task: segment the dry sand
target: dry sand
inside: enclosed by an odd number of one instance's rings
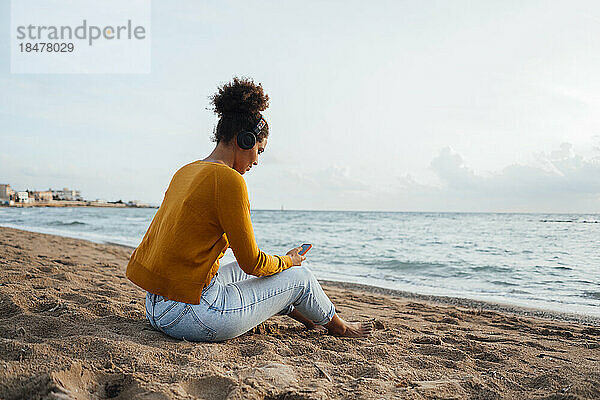
[[[0,398],[5,399],[278,399],[318,399],[337,398],[360,399],[600,399],[600,329],[593,320],[586,323],[519,315],[508,311],[490,311],[481,306],[470,308],[468,304],[445,304],[349,285],[325,284],[324,288],[342,317],[352,321],[374,317],[377,329],[369,339],[343,339],[306,331],[300,324],[284,316],[275,316],[244,336],[222,343],[194,343],[174,340],[151,328],[144,314],[144,292],[125,279],[125,268],[131,249],[0,227]]]

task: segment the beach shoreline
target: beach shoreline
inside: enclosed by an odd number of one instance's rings
[[[465,297],[434,295],[422,294],[414,292],[397,289],[386,288],[373,285],[342,281],[323,279],[318,280],[324,284],[351,289],[383,294],[400,298],[426,301],[439,304],[445,304],[492,311],[499,311],[524,316],[532,316],[540,318],[551,319],[555,320],[588,324],[596,326],[600,326],[600,317],[579,312],[574,312],[570,313],[540,308],[526,306],[513,303],[504,303]],[[91,242],[94,243],[102,243],[108,245],[119,247],[131,252],[136,248],[133,246],[109,241]],[[80,238],[73,236],[66,236],[56,235],[56,236],[72,238],[87,241],[87,239]],[[29,232],[39,232],[35,230],[20,229]],[[46,233],[42,231],[38,233],[54,235],[51,233]]]
[[[322,279],[318,279],[321,283],[332,286],[375,293],[383,294],[403,299],[417,300],[440,304],[451,305],[470,308],[509,313],[515,315],[536,317],[546,319],[587,324],[596,326],[600,326],[600,317],[583,313],[573,312],[572,313],[526,306],[513,303],[504,303],[465,297],[422,294],[414,292],[407,291],[351,282]],[[107,241],[102,241],[101,243],[122,248],[131,252],[136,249],[135,247],[119,243]],[[73,237],[75,240],[80,238]],[[79,239],[86,241],[88,239]]]
[[[582,313],[570,313],[506,303],[495,302],[462,297],[429,295],[407,291],[351,282],[322,279],[318,279],[323,285],[333,286],[353,290],[357,290],[377,294],[381,294],[407,300],[418,300],[432,303],[492,311],[496,311],[523,316],[527,316],[560,321],[571,322],[600,326],[600,317],[595,316]],[[103,242],[108,245],[118,246],[133,252],[135,247],[112,242]]]
[[[500,312],[505,313],[528,317],[533,317],[552,320],[570,322],[600,326],[600,317],[579,313],[570,313],[518,305],[459,297],[428,295],[394,289],[384,288],[370,285],[348,282],[328,280],[322,280],[318,280],[325,285],[368,292],[376,294],[378,293],[402,299],[423,301],[438,304]]]
[[[0,208],[64,208],[68,207],[79,208],[149,208],[158,209],[158,206],[148,205],[130,205],[126,203],[108,203],[92,201],[64,201],[57,200],[50,202],[15,203],[11,205],[7,204],[0,204]]]
[[[140,398],[175,399],[369,399],[507,399],[522,398],[545,399],[592,399],[600,397],[600,330],[594,322],[567,320],[553,312],[542,315],[527,315],[524,310],[481,302],[415,294],[351,283],[320,281],[341,317],[350,321],[373,320],[376,328],[372,336],[365,339],[339,338],[305,330],[302,325],[286,316],[274,316],[238,338],[218,343],[198,343],[174,340],[153,329],[145,318],[144,304],[145,292],[128,281],[124,272],[132,248],[1,227],[0,232],[0,399],[131,399]]]

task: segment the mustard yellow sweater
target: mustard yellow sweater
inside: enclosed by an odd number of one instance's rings
[[[128,264],[126,274],[131,281],[147,291],[174,300],[191,304],[199,304],[202,289],[207,286],[219,268],[219,260],[230,246],[240,266],[246,273],[257,276],[271,275],[292,266],[291,256],[269,256],[258,248],[251,223],[249,202],[245,181],[239,173],[226,165],[211,162],[197,161],[184,166],[174,174],[163,201],[142,241],[133,253]]]

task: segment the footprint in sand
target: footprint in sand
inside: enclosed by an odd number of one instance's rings
[[[204,399],[225,400],[233,390],[237,387],[237,382],[230,378],[216,375],[214,376],[208,376],[187,381],[179,384],[184,394],[193,398]]]

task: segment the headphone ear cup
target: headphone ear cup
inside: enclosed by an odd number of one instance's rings
[[[237,136],[237,143],[239,147],[245,150],[247,150],[251,149],[255,146],[256,142],[256,137],[253,133],[248,131],[243,131],[245,132],[240,132]]]

